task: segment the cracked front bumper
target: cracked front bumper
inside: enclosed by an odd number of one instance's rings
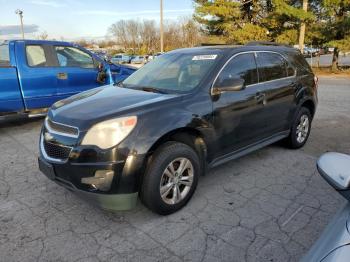
[[[39,157],[38,162],[40,171],[51,180],[71,191],[75,193],[82,198],[88,202],[97,206],[103,209],[113,211],[119,211],[132,209],[136,205],[138,196],[138,192],[128,193],[122,193],[116,194],[97,192],[93,192],[77,188],[69,179],[62,178],[62,176],[57,174],[56,167],[42,158],[43,157]]]

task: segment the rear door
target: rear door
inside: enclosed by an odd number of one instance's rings
[[[58,75],[58,85],[57,94],[60,99],[62,99],[77,93],[103,85],[97,82],[98,74],[99,73],[97,64],[92,55],[84,50],[77,47],[61,45],[53,45],[53,51],[59,71],[57,77]]]
[[[18,41],[15,48],[19,80],[21,87],[24,102],[26,109],[46,108],[52,105],[56,101],[57,91],[57,82],[55,64],[50,53],[50,46],[43,44],[37,44],[37,42],[25,41]]]
[[[264,95],[264,113],[262,116],[265,120],[262,130],[265,134],[272,135],[282,131],[286,131],[289,127],[289,122],[294,111],[295,97],[295,89],[296,81],[295,70],[281,54],[275,52],[261,51],[256,52],[256,57],[259,74],[259,88]]]
[[[13,41],[10,45],[7,43],[0,44],[0,118],[2,114],[7,114],[13,112],[17,112],[23,110],[24,107],[21,93],[18,80],[17,71],[15,66],[15,61],[10,61],[10,47],[13,54],[14,52],[14,45]]]

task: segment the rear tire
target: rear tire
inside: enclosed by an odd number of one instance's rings
[[[191,198],[196,188],[198,182],[198,178],[201,171],[199,158],[196,152],[189,146],[185,144],[176,142],[167,142],[158,149],[156,151],[152,156],[150,162],[147,167],[141,188],[140,197],[145,206],[154,212],[163,215],[167,215],[177,211],[187,204],[187,203]]]
[[[289,137],[286,140],[288,147],[292,149],[297,149],[303,147],[307,141],[310,134],[311,129],[312,117],[310,111],[305,107],[301,107],[293,123]]]

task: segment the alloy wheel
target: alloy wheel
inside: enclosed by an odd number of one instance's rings
[[[310,125],[309,117],[307,115],[303,114],[300,119],[300,121],[297,127],[296,132],[296,138],[297,142],[301,144],[302,143],[306,140],[309,131]]]
[[[182,157],[183,158],[177,158],[171,162],[166,168],[163,173],[160,182],[160,193],[162,200],[166,203],[170,205],[174,205],[178,203],[184,199],[188,194],[192,186],[194,173],[194,169],[192,164],[190,160],[186,158]]]

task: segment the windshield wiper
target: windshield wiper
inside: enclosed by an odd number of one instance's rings
[[[166,92],[156,88],[152,87],[143,86],[145,87],[140,87],[141,90],[148,92],[152,92],[157,93],[166,94]]]
[[[112,85],[120,87],[124,87],[124,85],[122,81],[120,81],[115,83]]]
[[[123,85],[125,84],[121,81],[122,82],[118,82],[114,84],[114,86],[118,86],[119,87],[132,89],[137,90],[142,90],[148,92],[152,92],[157,93],[166,94],[166,92],[162,90],[152,87],[146,86],[133,86]]]

